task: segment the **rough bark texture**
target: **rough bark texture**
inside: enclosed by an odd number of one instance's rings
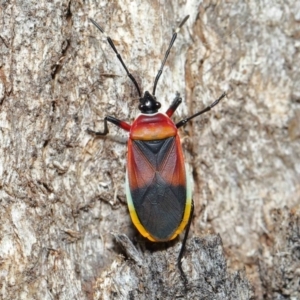
[[[300,2],[292,0],[246,1],[63,1],[1,1],[0,6],[0,275],[0,299],[173,299],[177,296],[194,299],[252,299],[252,286],[256,299],[299,299],[300,265],[299,243],[300,155]],[[195,213],[183,266],[189,276],[189,285],[185,291],[176,268],[176,259],[180,244],[178,239],[167,246],[147,244],[133,228],[127,210],[123,186],[126,160],[126,133],[111,125],[109,137],[97,139],[87,133],[86,128],[102,130],[104,115],[112,115],[131,123],[137,113],[138,98],[136,91],[103,36],[88,20],[90,16],[101,24],[114,41],[125,62],[143,90],[150,90],[173,30],[187,13],[191,16],[179,34],[160,80],[156,93],[165,111],[178,90],[185,100],[174,117],[177,121],[200,110],[227,90],[229,96],[209,113],[189,123],[181,132],[186,159],[193,169]],[[126,243],[125,251],[120,249],[112,234],[127,234],[134,244]]]
[[[192,238],[189,242],[186,248],[186,254],[183,266],[188,277],[188,283],[185,285],[180,277],[176,264],[177,254],[180,249],[180,245],[170,248],[166,250],[161,246],[147,250],[137,250],[130,241],[126,235],[118,235],[116,238],[126,250],[129,259],[125,263],[123,258],[120,258],[115,261],[109,270],[104,273],[95,283],[95,299],[221,299],[237,299],[242,300],[247,299],[254,299],[251,285],[241,272],[227,273],[226,260],[223,254],[221,238],[215,235],[208,235],[204,238]]]

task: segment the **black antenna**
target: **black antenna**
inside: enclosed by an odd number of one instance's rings
[[[140,97],[141,97],[141,93],[138,85],[135,79],[131,73],[128,70],[121,56],[118,52],[111,38],[105,34],[105,33],[102,27],[92,19],[91,18],[89,19],[97,28],[97,29],[101,31],[105,36],[109,44],[117,56],[117,57],[121,63],[126,72],[128,76],[131,80],[135,86],[138,92],[139,96]]]
[[[155,92],[157,85],[159,79],[162,73],[163,69],[163,68],[170,53],[170,51],[177,37],[178,32],[179,32],[181,27],[182,27],[189,17],[189,15],[187,15],[180,24],[174,32],[168,48],[165,54],[165,56],[163,60],[160,68],[154,82],[153,93],[152,91],[153,96],[155,96]]]

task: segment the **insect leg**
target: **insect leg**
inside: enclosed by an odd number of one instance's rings
[[[166,112],[166,114],[170,117],[172,116],[175,111],[182,102],[182,98],[181,98],[179,93],[177,91],[176,96],[172,103]]]
[[[129,131],[131,127],[130,125],[125,122],[115,118],[111,116],[106,116],[104,119],[104,131],[102,132],[98,132],[88,129],[87,130],[88,133],[93,134],[100,136],[104,136],[108,134],[109,132],[107,123],[110,122],[121,128],[126,131]]]
[[[179,255],[177,260],[178,266],[180,273],[185,285],[188,283],[187,277],[186,276],[182,269],[182,259],[184,252],[187,239],[191,223],[193,217],[194,207],[194,203],[192,199],[191,213],[186,227],[184,238],[182,242],[182,244]]]
[[[204,109],[197,113],[187,118],[182,120],[176,124],[177,129],[178,128],[184,125],[189,121],[194,118],[210,110],[220,102],[220,100],[224,98],[224,97],[228,95],[224,92],[221,96],[210,105]]]

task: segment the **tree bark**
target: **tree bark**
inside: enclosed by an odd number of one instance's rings
[[[198,0],[184,1],[33,1],[1,1],[0,6],[0,254],[0,299],[168,299],[180,297],[190,299],[299,299],[299,253],[300,147],[300,54],[299,50],[300,8],[298,1],[202,1]],[[191,166],[194,186],[195,213],[183,265],[189,279],[188,287],[184,287],[176,267],[180,238],[168,244],[154,244],[144,241],[133,227],[127,209],[124,188],[127,133],[110,124],[108,137],[97,138],[87,133],[85,129],[103,130],[103,119],[108,114],[130,123],[137,116],[138,98],[136,90],[102,34],[89,22],[89,18],[95,19],[112,39],[130,71],[143,91],[152,91],[154,80],[174,29],[186,15],[191,15],[178,35],[158,84],[156,95],[164,112],[179,91],[184,100],[173,118],[177,121],[199,111],[226,91],[228,96],[210,112],[188,123],[180,132],[187,163]]]

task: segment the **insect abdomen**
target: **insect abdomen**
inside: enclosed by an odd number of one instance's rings
[[[187,200],[188,196],[186,174],[182,151],[178,135],[164,139],[151,141],[129,140],[128,147],[128,165],[126,189],[128,204],[132,220],[135,225],[142,235],[153,241],[165,241],[173,239],[184,229],[186,221],[186,216],[189,216],[191,200]]]

